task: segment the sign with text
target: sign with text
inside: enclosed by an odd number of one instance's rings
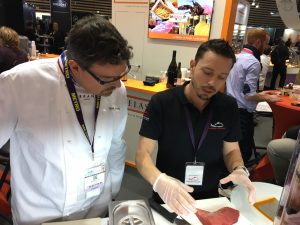
[[[59,25],[59,30],[63,32],[63,33],[67,33],[70,30],[71,26],[71,21],[70,4],[70,0],[51,0],[51,18],[52,22],[57,22]]]
[[[146,109],[149,102],[149,99],[146,99],[135,96],[129,95],[127,96],[128,100],[128,111],[134,112],[139,114],[143,115],[143,114]]]
[[[53,12],[70,13],[70,0],[51,0],[51,11]]]

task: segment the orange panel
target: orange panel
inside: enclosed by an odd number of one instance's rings
[[[230,42],[230,44],[232,40],[232,36],[235,22],[238,0],[226,0],[223,22],[222,28],[221,37],[222,38]]]

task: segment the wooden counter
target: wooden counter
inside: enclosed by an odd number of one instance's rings
[[[39,56],[40,59],[51,58],[59,57],[59,55],[47,53],[45,54],[40,54],[40,58]]]

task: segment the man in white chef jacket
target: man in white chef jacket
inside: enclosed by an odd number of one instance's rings
[[[127,108],[126,89],[120,79],[128,73],[130,69],[129,60],[132,56],[132,49],[112,24],[100,17],[89,17],[81,20],[71,29],[67,42],[67,50],[57,58],[33,61],[19,65],[8,71],[3,72],[0,76],[0,147],[10,139],[11,180],[12,194],[11,202],[12,206],[13,220],[15,225],[38,225],[44,222],[54,220],[69,220],[105,216],[108,204],[119,191],[124,170],[125,152],[125,143],[122,138],[127,118]]]

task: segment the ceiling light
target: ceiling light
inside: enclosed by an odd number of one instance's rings
[[[252,4],[250,5],[255,6],[255,0],[253,0]]]
[[[255,8],[259,8],[259,2],[255,7]]]

